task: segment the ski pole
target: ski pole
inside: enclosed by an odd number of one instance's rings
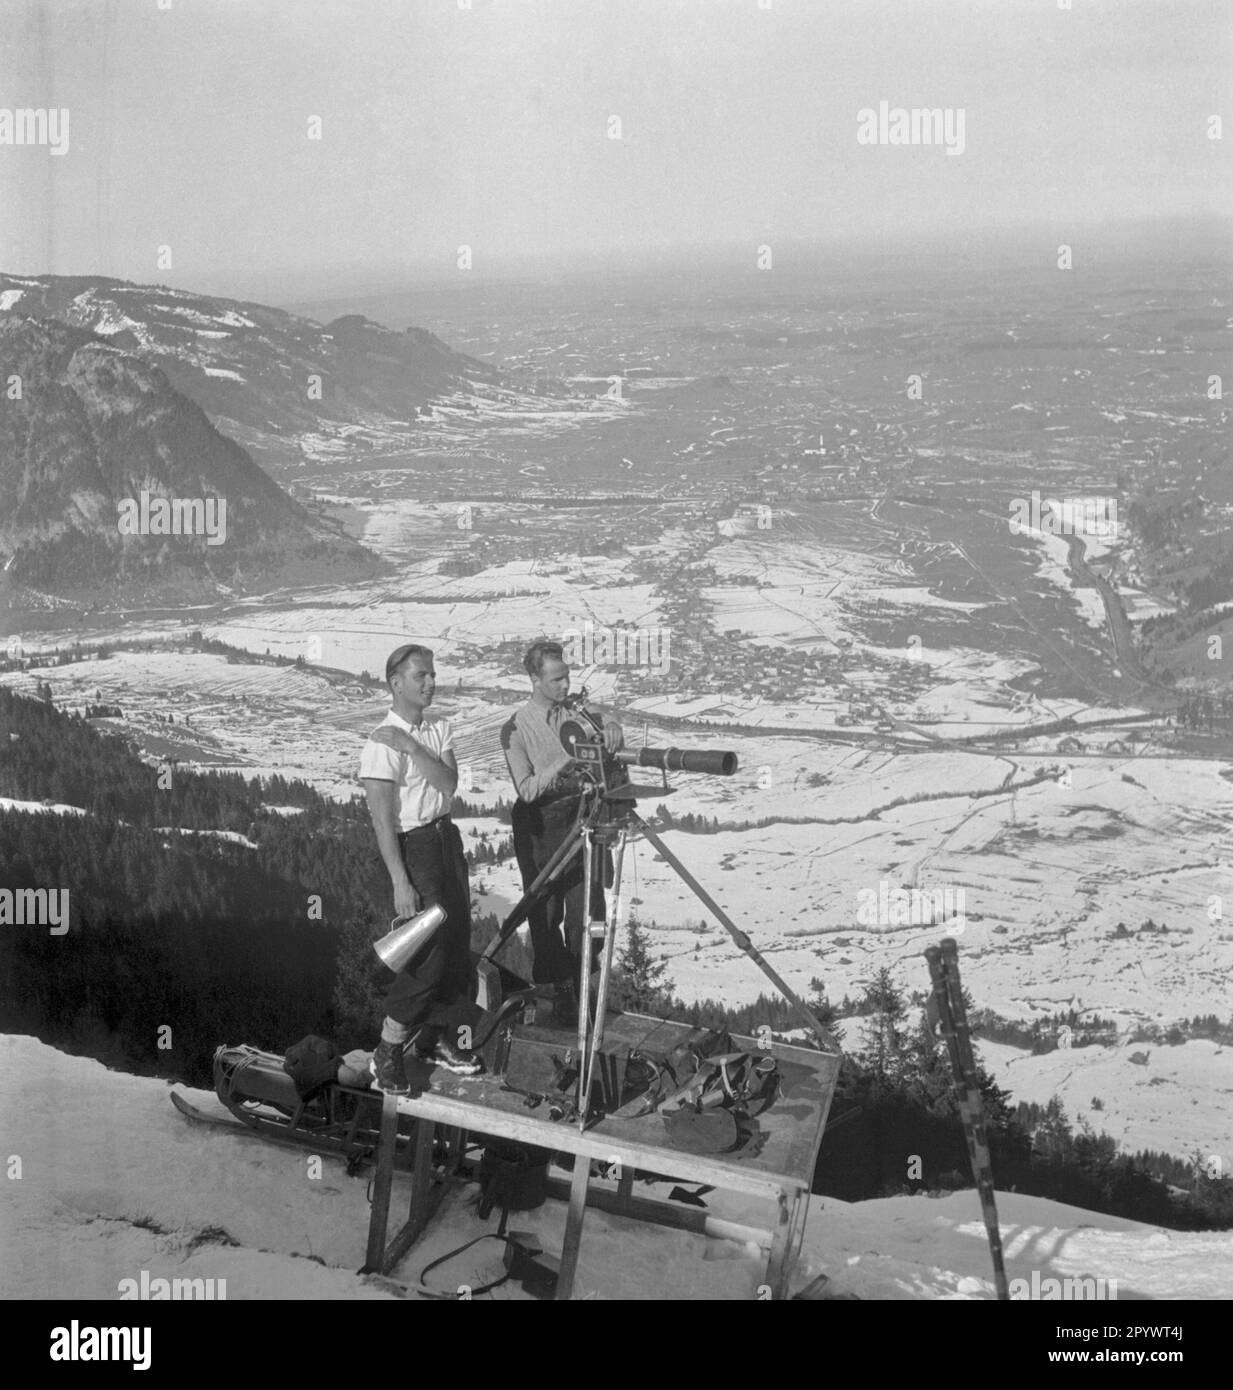
[[[995,1287],[999,1301],[1009,1301],[1009,1295],[996,1204],[996,1198],[981,1095],[959,974],[957,942],[949,937],[925,950],[933,987],[933,1000],[940,1026],[938,1030],[945,1039],[951,1063],[958,1105],[973,1175],[981,1204],[994,1270]]]

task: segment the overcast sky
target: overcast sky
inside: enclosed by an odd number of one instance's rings
[[[769,0],[634,0],[470,0],[308,0],[162,0],[9,0],[0,0],[0,106],[69,109],[69,151],[0,144],[0,269],[20,273],[103,274],[256,297],[306,298],[455,271],[458,245],[471,245],[476,269],[491,273],[530,253],[565,269],[583,252],[625,262],[662,248],[780,244],[802,238],[878,243],[895,236],[1038,224],[1065,239],[1075,227],[1131,217],[1229,214],[1232,133],[1233,7],[1225,0],[1056,0]],[[858,144],[857,112],[880,103],[964,110],[964,151]],[[1208,139],[1207,120],[1218,112],[1229,126],[1223,142]],[[171,246],[172,268],[157,267],[159,246]],[[307,138],[311,116],[322,119],[322,140]]]

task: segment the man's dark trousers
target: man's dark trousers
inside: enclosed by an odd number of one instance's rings
[[[439,903],[446,910],[446,919],[426,944],[393,979],[388,988],[385,1007],[388,1017],[407,1027],[420,1027],[418,1047],[425,1050],[436,1041],[441,1029],[469,1019],[468,1001],[474,996],[470,948],[471,922],[468,871],[460,834],[450,818],[446,815],[427,825],[398,835],[406,869],[425,909]]]
[[[533,982],[537,984],[558,984],[578,981],[584,926],[584,900],[581,849],[565,870],[538,896],[528,911],[533,961]],[[567,837],[576,820],[580,797],[569,795],[539,803],[515,802],[511,816],[514,847],[525,891]],[[604,912],[603,889],[597,885],[592,897],[592,915],[602,918]],[[605,879],[610,878],[610,868],[606,867]]]

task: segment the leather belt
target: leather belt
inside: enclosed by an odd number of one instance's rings
[[[405,831],[400,832],[403,836],[413,834],[439,827],[442,823],[451,821],[451,815],[447,812],[433,820],[411,828]]]

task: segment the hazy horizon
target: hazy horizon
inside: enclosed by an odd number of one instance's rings
[[[1226,8],[1209,0],[1076,0],[1069,11],[1048,0],[1008,6],[993,0],[839,0],[821,8],[805,0],[497,0],[349,3],[343,0],[204,6],[10,0],[0,11],[0,75],[10,107],[69,112],[64,151],[0,141],[6,197],[0,205],[0,261],[15,274],[94,274],[277,302],[341,298],[426,283],[542,274],[633,273],[649,264],[744,256],[751,271],[760,247],[770,246],[778,269],[811,256],[925,254],[940,243],[996,245],[1034,227],[1044,240],[1088,239],[1130,222],[1226,223],[1232,210],[1225,141],[1208,138],[1208,118],[1228,108],[1233,30]],[[881,104],[953,112],[964,136],[955,146],[859,144],[858,113]],[[458,270],[458,247],[471,247],[472,270]]]
[[[106,277],[281,308],[323,320],[359,309],[384,323],[373,302],[402,296],[468,294],[552,285],[566,291],[573,284],[588,293],[602,293],[606,286],[637,297],[667,286],[686,294],[713,292],[775,295],[799,286],[803,292],[831,288],[853,289],[889,289],[909,281],[914,288],[959,279],[970,290],[992,281],[1009,285],[1049,279],[1056,273],[1054,247],[1039,228],[1022,227],[952,239],[903,236],[872,248],[851,242],[826,245],[788,242],[776,245],[776,275],[760,275],[743,247],[675,247],[622,257],[575,255],[554,260],[527,256],[504,258],[480,274],[442,274],[430,268],[329,274],[284,284],[276,279],[256,280],[240,271],[199,278],[170,271],[130,278],[82,266],[50,272],[36,265],[2,264],[0,272],[19,277]],[[1087,229],[1077,281],[1095,273],[1102,278],[1207,264],[1233,270],[1233,243],[1221,224],[1209,219],[1106,225]],[[389,326],[404,326],[396,312]]]

